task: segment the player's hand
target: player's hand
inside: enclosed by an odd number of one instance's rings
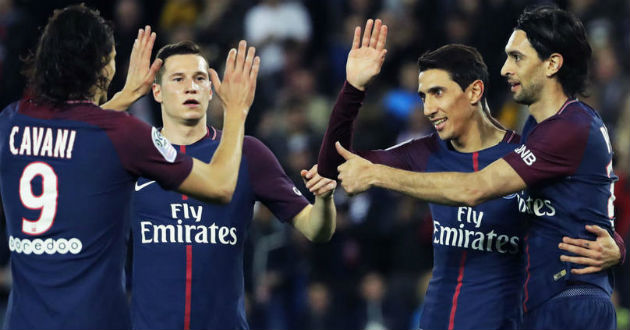
[[[337,167],[339,173],[338,178],[345,191],[350,195],[355,195],[365,191],[371,187],[370,178],[369,179],[370,170],[373,164],[369,161],[347,150],[338,142],[336,142],[335,146],[339,154],[346,160],[344,163]]]
[[[331,197],[337,185],[337,181],[320,176],[317,172],[318,167],[316,163],[310,170],[301,170],[301,175],[305,183],[307,189],[318,197],[326,199]]]
[[[130,57],[128,71],[126,81],[122,91],[136,100],[150,91],[157,72],[163,64],[161,59],[156,59],[151,65],[151,57],[152,51],[156,38],[156,33],[151,31],[151,27],[147,24],[144,29],[140,29],[134,43]]]
[[[619,249],[615,241],[606,230],[596,225],[585,225],[586,230],[597,235],[596,241],[563,237],[563,242],[558,245],[560,249],[576,254],[577,256],[571,256],[563,255],[559,258],[563,261],[581,265],[585,265],[588,267],[577,269],[572,269],[572,274],[585,274],[598,272],[611,267],[619,263],[621,256]]]
[[[363,91],[368,83],[377,75],[379,74],[385,58],[387,51],[384,47],[386,42],[388,29],[386,25],[383,25],[380,19],[373,20],[369,19],[366,24],[362,40],[361,37],[361,27],[357,26],[354,32],[354,36],[351,50],[349,53],[346,65],[346,78],[349,83],[356,88]]]
[[[240,115],[243,120],[245,119],[253,101],[256,88],[257,79],[260,63],[260,58],[255,55],[256,48],[252,47],[247,48],[247,42],[242,39],[239,43],[238,50],[231,49],[226,60],[225,69],[222,82],[215,70],[210,67],[209,72],[211,81],[214,86],[215,93],[222,104],[226,115]]]

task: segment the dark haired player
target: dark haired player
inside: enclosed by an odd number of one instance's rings
[[[384,47],[387,30],[378,19],[374,25],[369,19],[361,46],[359,48],[360,28],[356,29],[352,48],[347,62],[347,81],[334,108],[319,157],[320,174],[334,177],[338,166],[346,156],[349,161],[339,167],[341,183],[364,184],[359,190],[349,185],[349,193],[356,193],[369,187],[370,172],[361,177],[352,166],[359,166],[365,171],[384,170],[405,173],[394,179],[410,180],[419,172],[457,171],[464,172],[479,172],[517,147],[516,135],[500,127],[489,114],[484,101],[484,86],[488,76],[487,69],[480,54],[473,48],[460,45],[448,45],[420,56],[419,92],[424,102],[424,112],[434,125],[437,133],[384,150],[360,152],[356,156],[338,145],[339,155],[334,152],[333,145],[337,139],[342,145],[349,146],[352,138],[352,125],[363,100],[365,87],[379,72],[385,55]],[[453,202],[449,206],[430,204],[434,223],[434,263],[433,276],[427,291],[420,327],[426,329],[513,329],[519,327],[522,284],[525,275],[522,257],[523,223],[518,211],[525,201],[515,194],[507,194],[502,198],[457,207]],[[617,249],[606,231],[601,238],[609,243],[608,251]],[[615,262],[620,258],[615,250],[607,261]],[[410,193],[401,185],[384,187]]]
[[[114,73],[114,40],[111,26],[96,12],[81,4],[56,11],[47,24],[39,41],[29,75],[30,96],[5,108],[0,115],[0,189],[7,223],[13,283],[5,321],[5,328],[18,329],[129,329],[131,325],[127,302],[123,287],[122,270],[133,188],[136,179],[141,176],[156,180],[162,187],[179,191],[204,200],[226,203],[231,200],[238,174],[235,169],[240,162],[245,119],[253,99],[259,63],[252,50],[245,58],[245,44],[229,53],[223,82],[216,91],[225,109],[223,138],[209,164],[178,153],[159,132],[127,114],[103,109],[97,105],[103,99]],[[149,65],[155,35],[148,29],[140,30],[132,52],[130,74],[124,89],[104,106],[118,109],[126,108],[149,89],[160,62]]]
[[[335,210],[332,194],[337,182],[319,176],[315,165],[310,171],[302,170],[302,176],[312,184],[321,184],[322,188],[316,192],[315,204],[311,206],[286,175],[272,152],[256,138],[246,135],[243,144],[243,155],[240,165],[236,166],[239,178],[231,203],[224,205],[207,204],[177,193],[164,190],[150,179],[141,178],[136,184],[133,206],[134,219],[132,223],[133,247],[132,320],[134,329],[249,329],[245,313],[243,255],[247,232],[252,219],[255,201],[259,201],[270,209],[278,219],[290,223],[311,241],[324,242],[330,240],[335,228]],[[154,99],[161,104],[163,124],[162,133],[180,152],[208,161],[215,152],[224,132],[207,125],[207,108],[212,95],[210,80],[216,85],[220,83],[212,69],[209,77],[207,63],[194,43],[188,41],[164,46],[156,56],[164,63],[157,75],[153,90]]]

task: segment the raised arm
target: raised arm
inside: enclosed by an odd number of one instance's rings
[[[134,42],[130,57],[128,70],[125,84],[122,90],[117,93],[108,101],[100,106],[105,109],[120,111],[125,111],[137,100],[150,91],[156,75],[162,64],[162,59],[156,59],[151,65],[151,57],[152,51],[156,38],[155,32],[151,32],[151,28],[148,24],[144,29],[139,29],[138,35]]]
[[[250,47],[245,56],[247,45],[245,41],[240,41],[238,50],[234,49],[229,51],[222,82],[214,68],[208,71],[217,96],[223,106],[224,114],[223,133],[218,147],[209,165],[195,158],[192,171],[179,187],[178,191],[204,201],[226,203],[230,201],[236,186],[243,147],[244,126],[247,115],[253,101],[260,62],[259,57],[255,57],[255,47]]]
[[[355,28],[352,46],[346,65],[346,82],[340,92],[330,117],[329,124],[323,139],[318,160],[319,172],[322,176],[334,179],[337,175],[336,167],[344,161],[336,152],[334,147],[335,141],[340,141],[345,147],[350,148],[353,134],[353,124],[364,99],[366,86],[379,74],[387,51],[385,47],[387,35],[387,26],[382,24],[381,20],[372,21],[371,19],[367,21],[363,38],[361,40],[361,26]]]

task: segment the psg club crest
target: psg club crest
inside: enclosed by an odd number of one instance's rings
[[[152,140],[154,145],[167,162],[173,163],[176,157],[177,153],[175,149],[165,137],[154,127],[152,127]]]

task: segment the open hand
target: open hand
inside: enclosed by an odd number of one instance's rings
[[[349,53],[346,65],[346,78],[349,83],[356,88],[363,91],[368,83],[377,75],[379,74],[387,51],[384,47],[386,42],[388,29],[386,25],[382,25],[382,22],[379,18],[374,21],[370,18],[366,24],[362,42],[361,39],[361,27],[357,26],[354,32],[354,36],[351,50]]]
[[[563,237],[563,241],[559,244],[559,248],[577,255],[573,256],[563,255],[559,258],[563,261],[581,265],[585,265],[588,267],[570,270],[574,274],[585,274],[597,272],[615,265],[619,263],[621,256],[619,248],[614,240],[606,230],[596,225],[585,225],[586,230],[597,235],[596,241]]]
[[[161,59],[156,59],[151,65],[151,57],[152,51],[156,38],[155,32],[151,32],[151,28],[148,24],[144,29],[139,29],[138,35],[134,42],[129,62],[129,66],[126,81],[124,86],[121,92],[126,93],[136,99],[141,97],[150,91],[157,72],[163,64]]]
[[[256,88],[257,79],[260,63],[260,58],[255,55],[256,48],[250,46],[246,53],[247,45],[246,41],[242,40],[239,43],[238,50],[234,49],[229,50],[222,82],[214,69],[210,68],[209,71],[211,81],[214,86],[215,93],[222,104],[226,115],[241,115],[243,120],[246,117],[253,101]]]
[[[325,198],[331,197],[337,185],[337,181],[320,176],[317,172],[318,167],[316,163],[309,171],[303,169],[301,172],[301,175],[305,183],[307,189],[318,197]]]

